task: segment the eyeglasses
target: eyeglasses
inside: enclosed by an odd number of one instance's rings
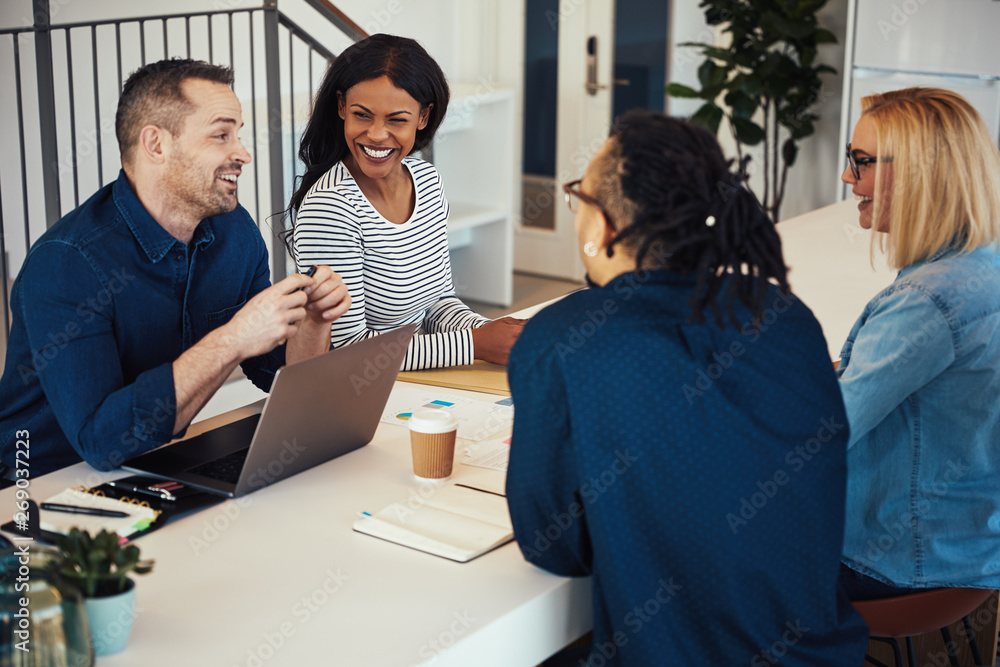
[[[581,183],[583,179],[579,179],[566,183],[562,187],[567,205],[572,213],[576,214],[578,207],[573,198],[574,197],[600,210],[611,227],[614,228],[612,218],[598,201],[592,197],[582,192],[578,187]]]
[[[852,151],[851,145],[849,142],[846,147],[846,156],[853,175],[856,180],[860,180],[860,167],[876,163],[880,161],[879,157],[856,157]],[[892,157],[885,157],[881,158],[882,162],[892,162]]]

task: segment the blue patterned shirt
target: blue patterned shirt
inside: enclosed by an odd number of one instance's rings
[[[604,286],[573,293],[530,319],[511,353],[509,375],[516,413],[506,486],[516,540],[528,561],[559,575],[592,577],[594,632],[593,665],[723,665],[841,666],[862,664],[868,629],[837,587],[843,533],[847,429],[843,405],[821,329],[809,310],[794,297],[770,288],[756,327],[746,309],[735,307],[741,328],[687,322],[695,280],[669,271],[625,273]]]

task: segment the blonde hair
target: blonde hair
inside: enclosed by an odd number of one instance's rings
[[[880,204],[881,197],[875,196],[872,229],[879,229],[882,217],[887,215],[887,247],[889,264],[898,269],[930,258],[942,249],[953,248],[965,253],[987,244],[1000,243],[1000,154],[979,114],[961,95],[944,89],[915,87],[868,96],[861,99],[862,113],[872,121],[877,135],[876,192],[882,192],[883,177],[891,170],[891,204],[887,213]]]

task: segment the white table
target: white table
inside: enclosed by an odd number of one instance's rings
[[[793,292],[808,305],[821,324],[832,358],[839,358],[841,348],[855,322],[869,300],[894,280],[896,272],[887,268],[882,253],[876,250],[874,268],[870,253],[870,233],[858,225],[857,202],[847,200],[780,222],[777,226],[789,272],[789,282]]]
[[[248,665],[444,666],[535,665],[592,627],[589,580],[555,577],[525,562],[513,542],[466,564],[460,564],[354,532],[351,527],[361,510],[375,511],[393,502],[434,492],[413,479],[407,430],[381,423],[372,442],[363,448],[239,499],[226,501],[168,525],[138,540],[144,557],[156,559],[154,572],[137,580],[137,618],[127,650],[98,660],[99,667],[180,664],[213,666]],[[31,494],[37,501],[78,484],[93,485],[123,474],[99,474],[83,463],[31,481]],[[259,409],[256,405],[199,423],[202,429]],[[13,514],[13,489],[0,491],[0,512]],[[474,397],[475,393],[448,389],[441,392]]]

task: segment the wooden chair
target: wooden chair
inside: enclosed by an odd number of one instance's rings
[[[869,625],[871,638],[889,644],[892,649],[896,666],[902,667],[901,649],[896,638],[905,637],[909,666],[916,667],[912,638],[917,635],[940,630],[952,666],[960,667],[949,627],[953,623],[962,620],[968,637],[971,651],[977,666],[983,664],[968,615],[995,591],[988,589],[960,588],[946,588],[919,592],[897,597],[866,601],[854,601],[853,605]],[[866,661],[878,667],[888,667],[871,656],[866,656]]]

